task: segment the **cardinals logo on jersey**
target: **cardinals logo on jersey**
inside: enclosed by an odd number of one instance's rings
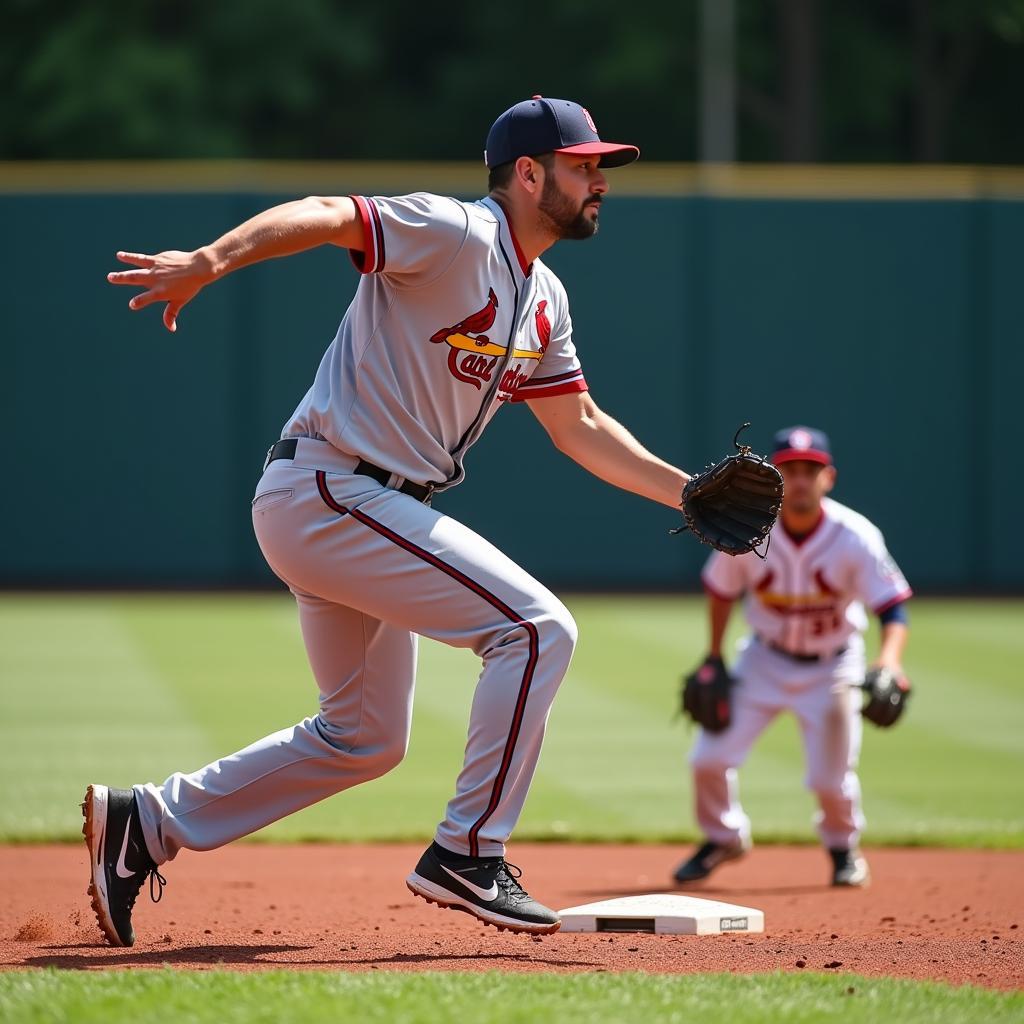
[[[449,344],[448,369],[457,380],[467,383],[479,390],[483,384],[491,381],[494,369],[507,353],[507,347],[493,342],[487,333],[495,324],[499,302],[494,290],[490,287],[486,304],[482,308],[451,327],[441,329],[431,336],[430,341],[435,344],[445,343]],[[543,311],[547,301],[541,301],[535,316],[541,351],[514,349],[514,359],[540,359],[550,335],[550,325]],[[520,364],[504,373],[498,398],[508,398],[527,377]],[[546,325],[547,337],[542,334],[541,321]]]
[[[826,580],[822,569],[818,567],[813,574],[813,582],[818,590],[803,594],[784,593],[773,589],[775,579],[773,571],[769,570],[753,588],[757,598],[768,611],[781,616],[795,616],[806,617],[810,623],[812,634],[819,635],[839,628],[841,622],[837,607],[839,592]]]
[[[538,302],[535,314],[535,324],[538,341],[540,345],[541,353],[545,352],[550,341],[551,331],[551,326],[550,321],[546,314],[547,300],[542,300]]]

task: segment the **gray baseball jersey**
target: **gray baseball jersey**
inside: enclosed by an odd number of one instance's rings
[[[501,207],[488,198],[472,204],[423,193],[397,199],[354,197],[363,225],[363,251],[353,256],[364,277],[308,392],[282,433],[297,439],[291,455],[268,462],[253,497],[253,526],[266,561],[296,597],[303,638],[319,691],[319,713],[192,773],[175,773],[162,784],[135,786],[140,819],[152,859],[161,864],[183,848],[206,849],[222,845],[312,803],[389,771],[405,754],[411,721],[417,634],[475,651],[483,661],[471,712],[464,764],[435,839],[449,850],[475,856],[500,856],[522,809],[537,763],[550,705],[570,663],[577,635],[572,616],[555,595],[472,530],[398,490],[398,478],[450,487],[462,480],[464,455],[502,403],[587,390],[573,344],[566,295],[559,281],[538,259],[527,267]],[[354,471],[361,458],[391,472],[390,487]]]
[[[363,277],[335,338],[323,358],[313,384],[284,428],[282,437],[303,436],[317,438],[417,483],[436,482],[438,491],[462,481],[464,455],[504,402],[587,390],[573,341],[567,298],[560,280],[538,259],[528,268],[500,205],[488,197],[472,204],[424,193],[394,198],[353,196],[363,224],[364,252],[352,256]]]

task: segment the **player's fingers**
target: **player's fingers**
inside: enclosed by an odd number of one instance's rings
[[[135,285],[142,286],[147,284],[150,276],[150,271],[146,269],[118,272],[112,272],[108,273],[107,278],[108,282],[117,285]]]
[[[154,266],[156,257],[149,255],[122,251],[118,251],[115,256],[120,262],[129,263],[139,267],[148,268]]]
[[[129,308],[133,310],[139,310],[153,303],[161,300],[161,296],[154,291],[147,291],[133,297],[129,302]]]
[[[163,315],[163,322],[166,328],[171,332],[176,332],[176,323],[178,314],[180,313],[181,305],[176,303],[167,303]]]

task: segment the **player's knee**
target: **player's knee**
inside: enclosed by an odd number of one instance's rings
[[[567,608],[551,595],[541,608],[530,615],[529,619],[505,623],[499,631],[488,636],[477,652],[487,659],[508,651],[510,647],[517,647],[524,656],[530,655],[543,662],[547,670],[546,677],[557,683],[561,679],[571,660],[578,637],[578,629],[575,620]]]
[[[357,771],[363,781],[380,777],[398,766],[405,757],[408,747],[408,735],[383,735],[372,737],[371,742],[351,746],[344,738],[344,733],[330,725],[321,713],[313,722],[317,734],[334,752],[340,764],[358,765]]]
[[[565,605],[555,600],[535,622],[539,640],[541,657],[562,659],[567,667],[570,661],[578,639],[578,627],[573,616]]]
[[[403,760],[407,751],[407,743],[391,740],[380,744],[357,750],[364,769],[363,773],[366,780],[383,776],[398,766]]]

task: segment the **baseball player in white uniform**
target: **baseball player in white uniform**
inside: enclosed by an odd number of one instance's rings
[[[590,115],[579,104],[535,96],[500,115],[487,138],[488,197],[473,203],[440,196],[310,198],[272,208],[195,252],[117,255],[136,269],[109,274],[111,283],[143,288],[128,303],[133,310],[163,302],[165,327],[174,332],[181,310],[202,288],[249,264],[330,243],[348,250],[363,277],[311,385],[270,450],[252,504],[253,526],[264,556],[297,600],[301,631],[319,691],[318,713],[200,769],[126,790],[90,785],[83,806],[92,865],[91,895],[102,930],[115,946],[134,942],[131,911],[142,882],[163,886],[158,868],[184,848],[202,851],[221,846],[319,800],[382,775],[402,761],[409,738],[418,634],[474,651],[483,662],[471,713],[463,767],[433,842],[406,881],[411,891],[431,902],[467,911],[488,924],[521,932],[552,933],[560,924],[557,914],[530,897],[503,856],[538,762],[548,712],[577,642],[575,622],[559,598],[483,538],[431,506],[431,498],[462,481],[467,452],[503,403],[526,401],[559,450],[608,482],[678,510],[687,474],[650,454],[591,398],[576,349],[565,289],[538,257],[559,239],[592,237],[608,185],[603,170],[636,160],[637,147],[601,141]],[[536,521],[512,491],[494,498],[494,515]]]
[[[834,886],[866,885],[870,870],[858,847],[864,824],[857,764],[861,739],[861,686],[866,676],[864,632],[868,624],[865,608],[878,615],[882,623],[881,646],[875,663],[902,678],[901,658],[907,636],[906,600],[912,595],[906,579],[887,551],[882,535],[866,518],[828,497],[836,478],[828,437],[821,431],[799,425],[776,433],[772,460],[784,475],[785,491],[781,516],[772,532],[766,559],[751,553],[728,559],[715,551],[702,573],[710,610],[710,652],[695,677],[705,672],[709,681],[716,671],[731,675],[727,724],[719,732],[702,728],[690,755],[697,822],[706,839],[676,871],[675,881],[686,884],[707,877],[718,865],[741,857],[751,847],[751,824],[738,799],[737,772],[760,734],[780,712],[792,711],[798,719],[806,757],[806,783],[820,805],[815,820],[821,841],[830,853]],[[730,674],[722,662],[722,641],[734,602],[740,599],[751,631],[739,644],[739,656]]]

